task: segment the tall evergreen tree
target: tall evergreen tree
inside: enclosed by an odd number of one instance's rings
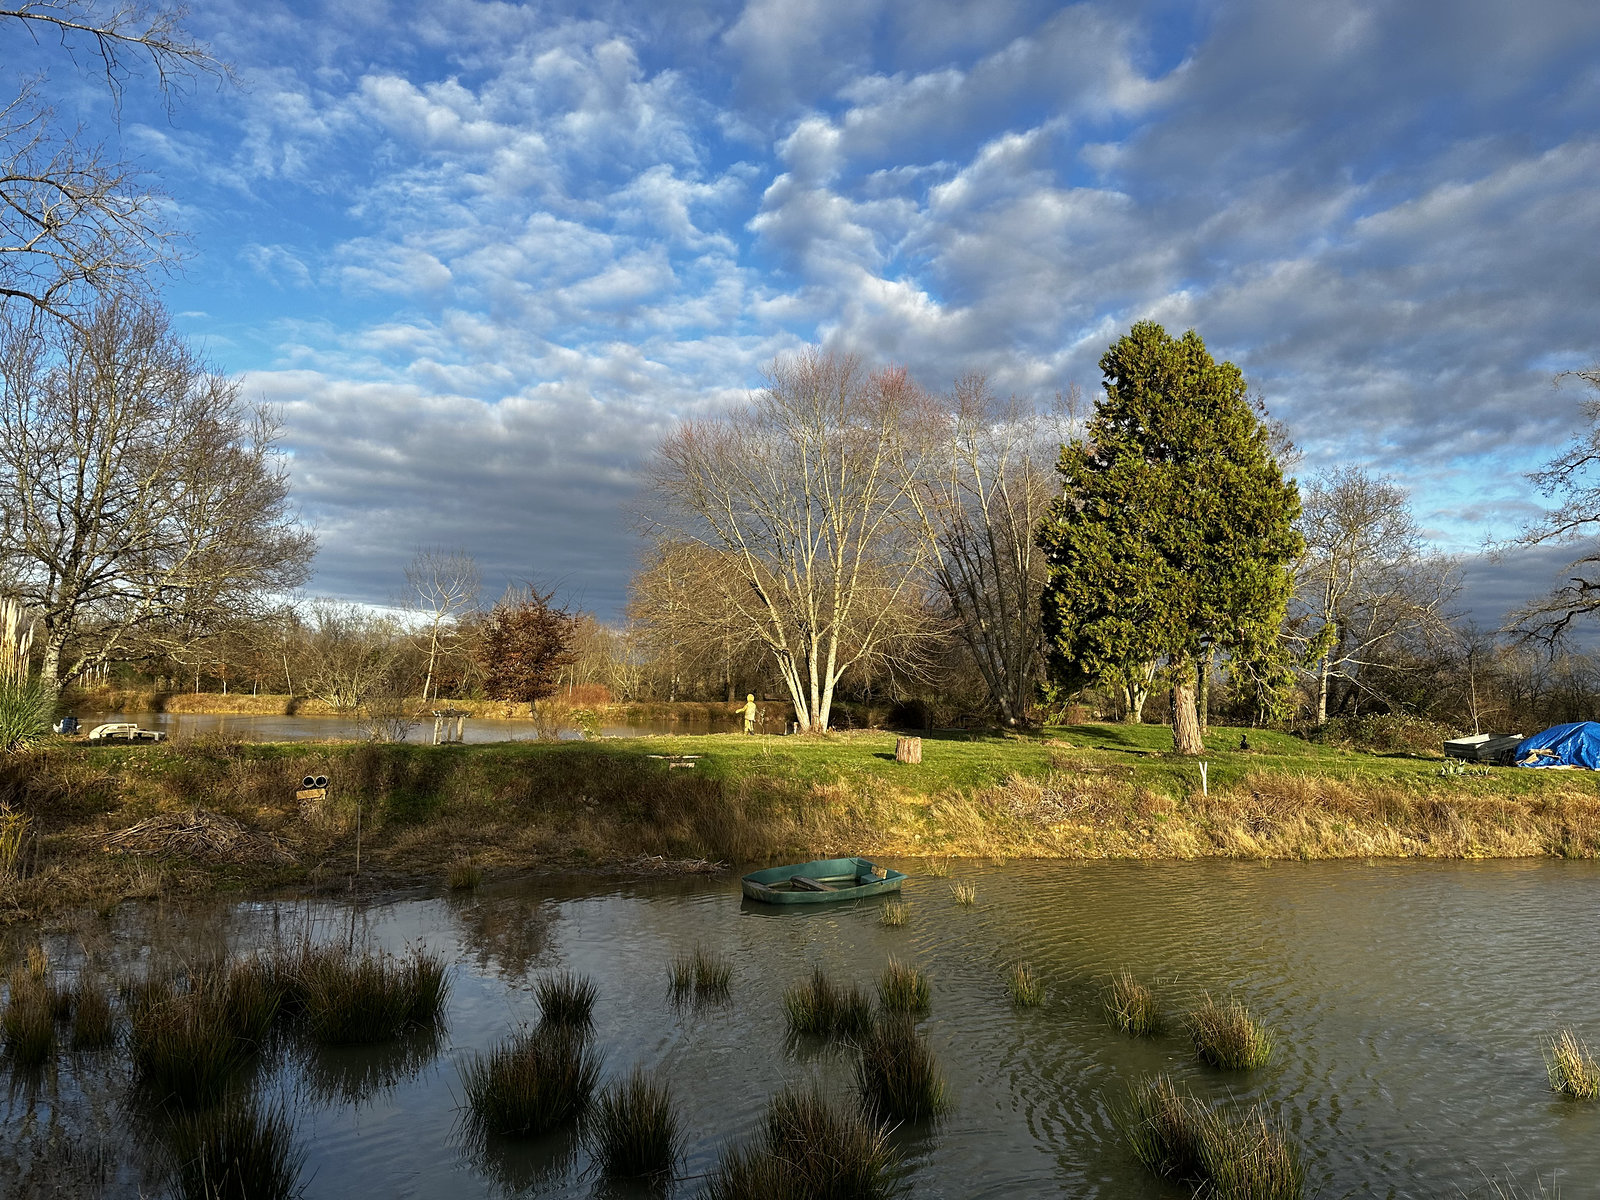
[[[1282,478],[1259,407],[1250,403],[1242,373],[1230,362],[1215,362],[1194,330],[1175,340],[1157,323],[1140,321],[1101,358],[1105,390],[1083,438],[1063,447],[1059,466],[1064,488],[1037,535],[1051,565],[1042,603],[1053,678],[1066,686],[1125,680],[1145,665],[1162,659],[1171,667],[1174,740],[1177,753],[1203,752],[1195,699],[1197,676],[1218,652],[1256,667],[1276,657],[1292,584],[1290,565],[1303,546],[1294,524],[1300,509],[1296,485]]]

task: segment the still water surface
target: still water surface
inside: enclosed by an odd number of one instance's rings
[[[1165,1070],[1208,1097],[1269,1104],[1306,1151],[1311,1196],[1448,1197],[1480,1193],[1491,1176],[1530,1189],[1554,1173],[1565,1200],[1600,1196],[1600,1105],[1565,1101],[1547,1090],[1540,1037],[1565,1023],[1600,1047],[1600,864],[1541,861],[1500,863],[1072,863],[956,864],[952,877],[977,884],[976,908],[955,905],[946,879],[917,875],[905,886],[912,916],[906,928],[882,928],[876,902],[798,912],[743,903],[730,878],[632,882],[521,882],[485,888],[472,898],[415,896],[361,907],[300,899],[176,907],[126,906],[83,940],[124,972],[147,959],[194,958],[313,927],[320,937],[356,936],[396,950],[420,941],[453,963],[447,1027],[438,1043],[283,1058],[265,1071],[259,1087],[292,1107],[310,1197],[596,1196],[583,1151],[564,1138],[474,1157],[457,1136],[461,1060],[538,1016],[530,985],[546,970],[573,969],[597,981],[596,1035],[611,1077],[641,1063],[672,1081],[689,1131],[687,1174],[709,1172],[724,1144],[754,1132],[766,1097],[779,1083],[815,1080],[843,1095],[851,1074],[845,1051],[787,1041],[780,992],[816,965],[870,987],[891,956],[920,965],[932,979],[933,1013],[923,1024],[948,1078],[956,1107],[937,1127],[897,1134],[916,1197],[1175,1197],[1185,1193],[1147,1177],[1126,1155],[1114,1112],[1131,1079]],[[1243,1074],[1200,1067],[1177,1031],[1145,1042],[1119,1037],[1101,1021],[1094,980],[1123,966],[1154,980],[1170,1014],[1204,991],[1238,996],[1276,1031],[1279,1046],[1268,1068]],[[53,1083],[10,1087],[0,1137],[8,1161],[52,1123],[121,1162],[111,1195],[151,1194],[158,1185],[129,1134],[116,1059],[63,1053]],[[674,1007],[666,987],[669,961],[699,943],[734,960],[733,999],[720,1007]],[[1018,1011],[1008,1005],[1001,975],[1015,960],[1029,961],[1048,984],[1044,1008]],[[47,938],[56,961],[72,961],[77,941]]]
[[[170,737],[220,734],[248,741],[281,742],[324,740],[366,740],[369,730],[360,720],[346,716],[307,716],[146,712],[80,717],[81,733],[86,734],[99,724],[110,722],[133,722],[145,729],[162,731]],[[604,737],[624,737],[731,732],[739,727],[739,718],[730,715],[725,721],[648,721],[602,726],[598,732]],[[471,744],[538,739],[538,729],[531,720],[472,717],[466,720],[462,739]],[[414,724],[406,739],[414,743],[432,743],[433,721],[431,717]],[[583,736],[577,729],[562,730],[563,739]],[[769,722],[769,732],[779,732],[781,725]]]

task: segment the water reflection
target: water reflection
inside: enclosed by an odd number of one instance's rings
[[[751,1138],[775,1088],[814,1085],[849,1100],[854,1060],[849,1047],[788,1037],[781,993],[816,966],[870,991],[890,957],[921,967],[932,985],[932,1014],[922,1023],[955,1103],[938,1126],[896,1132],[909,1184],[919,1198],[1038,1195],[1169,1200],[1175,1193],[1132,1163],[1115,1124],[1130,1081],[1158,1070],[1219,1103],[1266,1103],[1305,1150],[1312,1195],[1434,1198],[1481,1189],[1485,1175],[1528,1182],[1558,1169],[1564,1195],[1582,1195],[1600,1175],[1600,1106],[1563,1102],[1546,1088],[1539,1039],[1562,1023],[1600,1046],[1600,929],[1594,921],[1600,864],[1582,863],[1103,863],[957,867],[980,891],[975,908],[957,906],[944,879],[911,879],[909,924],[885,929],[873,902],[791,911],[742,905],[731,879],[501,884],[474,894],[349,905],[317,900],[129,906],[89,932],[97,970],[110,979],[208,961],[223,945],[236,954],[302,936],[398,950],[420,943],[452,964],[447,1028],[416,1040],[334,1051],[294,1047],[264,1063],[253,1085],[261,1104],[290,1104],[309,1196],[593,1196],[599,1184],[576,1137],[469,1147],[459,1136],[460,1064],[539,1015],[528,985],[533,972],[572,970],[596,981],[595,1036],[611,1080],[640,1065],[673,1083],[687,1133],[685,1173],[703,1177],[725,1147]],[[132,1138],[125,1058],[59,1049],[49,1071],[34,1078],[8,1069],[0,1121],[0,1197],[34,1195],[52,1177],[70,1194],[132,1197],[161,1189],[160,1165]],[[1176,1019],[1206,991],[1239,997],[1276,1032],[1279,1048],[1265,1069],[1217,1072],[1197,1063]],[[1121,1037],[1102,1020],[1097,981],[1123,967],[1155,985],[1170,1031],[1151,1040]],[[732,963],[731,998],[724,1004],[674,1004],[669,979],[673,959],[698,945]],[[1044,1007],[1015,1009],[1005,993],[1005,970],[1026,960],[1047,989]],[[53,933],[41,939],[62,979],[77,973],[85,958],[72,939]]]

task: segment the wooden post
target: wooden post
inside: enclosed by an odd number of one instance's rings
[[[918,737],[898,737],[896,746],[895,757],[897,762],[912,764],[920,764],[922,760],[922,739]]]

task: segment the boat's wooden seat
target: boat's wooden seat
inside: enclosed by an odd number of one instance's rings
[[[791,877],[789,881],[792,887],[799,890],[818,892],[824,892],[833,890],[826,885],[812,878],[797,875]]]

